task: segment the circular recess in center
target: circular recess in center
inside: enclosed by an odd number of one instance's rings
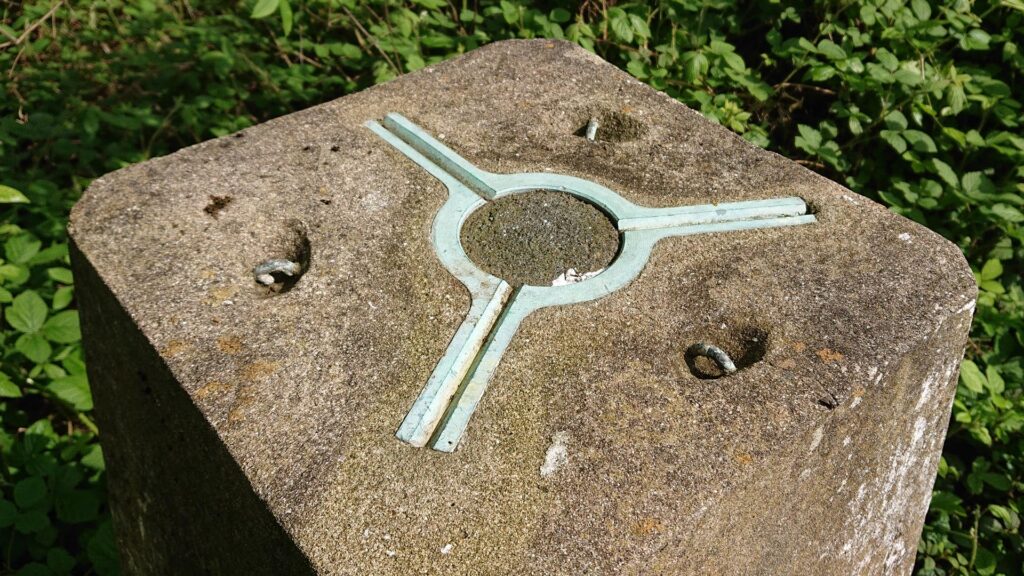
[[[537,190],[507,195],[485,204],[470,215],[462,227],[460,241],[468,256],[477,266],[512,285],[548,286],[571,270],[580,275],[605,269],[614,260],[619,248],[619,234],[614,224],[605,213],[593,205],[566,193],[546,190]]]

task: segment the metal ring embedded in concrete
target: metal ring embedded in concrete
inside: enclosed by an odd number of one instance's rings
[[[696,343],[688,348],[687,353],[697,356],[703,356],[715,361],[724,373],[729,374],[736,372],[737,368],[730,356],[723,350],[716,346],[704,343]]]

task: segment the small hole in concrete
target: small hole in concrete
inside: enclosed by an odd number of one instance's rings
[[[272,284],[264,284],[255,279],[259,288],[269,295],[283,294],[291,290],[308,270],[311,262],[311,246],[305,226],[297,221],[289,221],[274,243],[275,247],[271,252],[267,254],[267,258],[255,264],[253,270],[263,264],[273,261],[286,261],[298,265],[298,270],[291,274],[281,271],[275,271],[268,274],[274,279]]]
[[[566,193],[547,190],[534,190],[505,196],[485,204],[467,217],[460,234],[460,240],[470,259],[484,270],[514,285],[551,286],[553,280],[571,269],[580,275],[609,267],[619,250],[619,236],[615,225],[607,215],[595,206]]]
[[[713,359],[693,354],[690,350],[690,346],[699,341],[716,346],[725,351],[733,361],[738,372],[743,370],[762,360],[768,350],[769,335],[766,331],[759,328],[747,326],[733,329],[719,328],[703,330],[695,338],[687,339],[683,346],[685,362],[691,374],[701,379],[716,379],[727,375]]]
[[[220,196],[210,195],[209,198],[210,202],[204,207],[204,212],[216,219],[221,211],[225,209],[233,200],[233,197],[229,196]]]
[[[833,394],[829,393],[827,396],[822,398],[817,401],[817,404],[825,408],[830,411],[834,409],[839,406],[839,401],[837,397]]]
[[[586,138],[587,127],[591,118],[596,118],[598,122],[595,141],[602,142],[623,142],[635,140],[646,135],[649,128],[642,122],[634,117],[623,112],[613,111],[598,111],[584,117],[578,129],[574,134]]]
[[[806,206],[806,210],[805,214],[810,215],[820,215],[820,206],[815,202],[809,201],[804,199]]]

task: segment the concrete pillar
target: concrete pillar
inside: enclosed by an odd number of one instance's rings
[[[958,249],[938,235],[778,155],[765,152],[572,44],[537,39],[497,43],[374,88],[107,175],[94,182],[72,213],[73,256],[89,370],[108,468],[115,525],[127,574],[909,574],[930,496],[975,298],[974,278]],[[694,351],[703,342],[730,354],[735,372]]]

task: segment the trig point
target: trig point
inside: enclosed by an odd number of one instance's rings
[[[500,42],[371,89],[113,173],[94,182],[72,214],[73,255],[86,346],[123,564],[129,575],[231,574],[260,575],[910,574],[938,463],[975,298],[974,278],[957,248],[934,233],[780,156],[761,150],[573,44],[541,40]]]

